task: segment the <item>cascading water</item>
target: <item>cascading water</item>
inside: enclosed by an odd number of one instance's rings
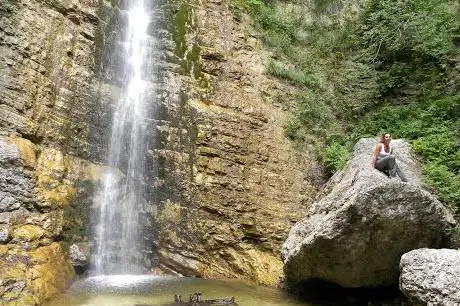
[[[120,45],[123,54],[122,59],[124,63],[121,68],[123,75],[122,80],[126,85],[114,111],[108,161],[108,170],[103,177],[102,185],[96,198],[99,215],[95,232],[96,244],[93,260],[92,274],[98,275],[105,274],[136,274],[142,271],[142,256],[141,252],[142,242],[139,225],[141,212],[144,204],[144,166],[146,127],[146,114],[148,113],[147,92],[151,92],[152,83],[146,80],[147,70],[151,61],[150,54],[153,49],[152,38],[146,33],[151,22],[143,0],[131,0],[126,11],[127,27],[125,35],[121,40]]]

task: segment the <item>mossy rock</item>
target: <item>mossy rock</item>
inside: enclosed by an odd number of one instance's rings
[[[21,162],[24,167],[31,168],[31,169],[35,168],[37,160],[36,159],[36,148],[34,144],[30,141],[26,139],[18,137],[8,137],[6,142],[16,145],[18,149]]]
[[[33,225],[27,224],[15,229],[13,232],[13,239],[20,241],[30,242],[31,241],[37,240],[44,236],[45,232],[45,230],[40,227]]]

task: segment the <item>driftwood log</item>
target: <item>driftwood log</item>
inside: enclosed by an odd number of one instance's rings
[[[174,297],[175,302],[170,304],[162,305],[163,306],[175,306],[179,305],[184,306],[235,306],[239,305],[235,301],[235,297],[227,297],[214,299],[204,300],[202,293],[195,293],[189,296],[189,301],[182,301],[182,297],[179,295],[177,293]],[[141,304],[137,304],[134,306],[152,306],[154,305]]]
[[[174,298],[175,298],[175,301],[176,305],[191,306],[218,306],[233,305],[237,305],[234,297],[228,297],[213,299],[205,300],[203,299],[203,295],[200,293],[195,293],[191,295],[190,294],[189,301],[187,302],[182,301],[182,299],[180,295],[176,294]]]

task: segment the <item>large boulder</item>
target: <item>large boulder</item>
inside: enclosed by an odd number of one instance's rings
[[[371,166],[371,155],[377,139],[369,138],[360,140],[355,147],[354,156],[345,169],[333,176],[317,201],[309,209],[307,217],[294,226],[283,246],[282,252],[287,280],[294,283],[312,279],[319,279],[335,283],[345,287],[372,287],[393,285],[397,284],[399,275],[398,266],[401,255],[413,249],[427,247],[436,248],[442,246],[455,222],[451,213],[432,195],[420,186],[420,168],[410,153],[409,145],[403,140],[393,140],[393,146],[398,163],[409,181],[404,183],[398,178],[390,178]]]
[[[401,257],[400,266],[400,288],[413,305],[447,305],[460,305],[460,251],[449,249],[416,249],[405,254]]]

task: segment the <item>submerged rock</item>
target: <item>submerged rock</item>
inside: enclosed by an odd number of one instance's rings
[[[415,160],[411,157],[408,144],[402,140],[393,140],[393,147],[397,158],[397,162],[410,181],[406,183],[397,178],[391,179],[379,171],[374,169],[371,164],[371,154],[377,139],[362,139],[355,146],[354,158],[349,163],[346,168],[332,177],[321,198],[310,207],[307,218],[297,223],[292,229],[282,251],[287,279],[294,283],[310,279],[319,279],[335,283],[345,287],[371,287],[392,285],[397,284],[399,272],[398,265],[401,255],[413,249],[425,247],[439,247],[443,245],[450,229],[454,226],[455,222],[452,215],[436,198],[421,187],[419,181],[419,168]]]
[[[460,251],[448,249],[416,249],[405,254],[401,257],[400,266],[400,288],[413,305],[460,305]]]

